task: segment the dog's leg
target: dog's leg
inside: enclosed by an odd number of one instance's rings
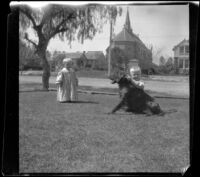
[[[125,98],[122,98],[122,99],[117,106],[115,106],[111,113],[114,113],[122,107],[125,103]]]

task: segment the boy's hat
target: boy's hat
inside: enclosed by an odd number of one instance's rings
[[[72,60],[71,58],[67,58],[63,59],[63,61],[64,65],[65,63],[69,63],[73,61]]]
[[[141,74],[141,72],[140,68],[139,68],[134,67],[130,68],[130,73],[134,74],[138,73]]]

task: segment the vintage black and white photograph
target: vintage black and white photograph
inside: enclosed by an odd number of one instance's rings
[[[61,3],[55,2],[12,2],[10,7],[18,7],[19,11],[19,173],[26,173],[128,173],[152,173],[156,172],[169,173],[184,173],[190,166],[190,73],[191,67],[189,29],[189,4],[157,4],[153,2],[140,3],[106,2],[97,3],[85,2],[66,2]]]

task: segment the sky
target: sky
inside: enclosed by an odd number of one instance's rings
[[[159,55],[157,55],[153,58],[153,62],[157,64],[159,63],[159,57],[162,55],[167,58],[169,57],[173,57],[173,53],[172,48],[184,39],[189,39],[189,5],[151,5],[153,4],[145,5],[132,5],[128,4],[124,6],[121,6],[123,11],[121,16],[117,17],[116,22],[114,26],[114,34],[118,34],[122,29],[124,25],[127,11],[127,6],[129,10],[130,21],[133,33],[138,34],[140,38],[146,46],[152,45],[153,47],[154,55],[157,51],[161,51]],[[84,51],[103,51],[105,55],[105,51],[109,45],[110,26],[108,22],[103,28],[103,32],[99,34],[98,32],[95,37],[91,40],[85,40],[83,45],[77,41],[72,42],[71,49],[67,41],[63,42],[58,38],[51,39],[47,49],[51,52],[56,51],[54,50],[61,51],[69,52]],[[34,38],[33,34],[30,38]]]

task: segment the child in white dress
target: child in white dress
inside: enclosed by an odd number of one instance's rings
[[[64,67],[58,74],[56,79],[57,89],[57,101],[62,102],[66,102],[77,101],[78,99],[78,89],[77,91],[78,85],[78,79],[74,70],[72,67],[72,60],[69,58],[67,58],[63,60]]]

